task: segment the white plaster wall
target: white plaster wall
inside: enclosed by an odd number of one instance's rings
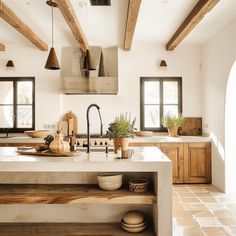
[[[8,44],[5,52],[0,52],[0,77],[25,76],[30,76],[35,77],[36,93],[36,129],[42,129],[44,124],[55,124],[58,120],[60,113],[60,102],[59,83],[60,71],[52,71],[44,69],[44,68],[49,52],[43,52],[33,46],[14,45]],[[6,70],[5,64],[9,60],[13,60],[15,66],[15,70],[13,71]],[[57,50],[58,56],[59,58],[59,50]]]
[[[183,76],[183,111],[185,116],[201,116],[201,81],[200,58],[200,48],[196,45],[181,45],[172,52],[167,52],[163,46],[155,43],[146,43],[138,42],[132,44],[132,49],[130,52],[126,52],[121,49],[119,51],[119,91],[118,95],[62,95],[61,100],[62,100],[61,107],[62,114],[71,110],[79,116],[79,132],[86,133],[86,110],[89,104],[96,103],[101,106],[101,110],[105,127],[114,119],[114,117],[124,112],[131,112],[137,119],[136,125],[138,129],[140,124],[139,119],[140,102],[139,93],[139,85],[140,77],[145,76]],[[99,120],[95,108],[91,113],[91,128],[93,132],[99,131]],[[159,69],[160,60],[165,59],[168,65],[168,70]]]
[[[211,134],[213,141],[213,158],[212,162],[213,174],[213,184],[222,190],[225,190],[225,161],[228,161],[225,158],[225,104],[226,88],[230,70],[236,58],[236,30],[235,32],[236,24],[236,19],[229,24],[229,25],[219,32],[204,44],[202,48],[202,54],[203,74],[202,78],[203,84],[203,122],[205,127],[204,131]]]

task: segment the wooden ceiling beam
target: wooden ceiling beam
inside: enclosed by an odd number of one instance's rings
[[[128,9],[128,13],[127,17],[125,35],[124,46],[124,50],[129,51],[131,48],[133,37],[135,29],[138,16],[141,3],[142,0],[129,0]]]
[[[82,51],[85,52],[89,49],[89,46],[86,38],[83,32],[82,28],[71,3],[70,0],[53,0],[57,3],[60,10],[69,27],[75,38],[78,42]]]
[[[0,17],[13,27],[30,41],[38,48],[43,51],[47,51],[48,50],[48,46],[37,34],[33,32],[33,30],[16,15],[16,13],[11,10],[2,0],[0,0]]]
[[[204,17],[220,0],[199,0],[198,2],[180,26],[166,45],[166,50],[170,51],[175,49],[182,41]]]
[[[0,44],[0,51],[5,51],[5,45],[1,43]]]

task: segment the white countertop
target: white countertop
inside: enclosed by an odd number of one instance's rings
[[[179,143],[177,142],[183,143],[185,142],[189,143],[194,142],[211,142],[211,138],[210,137],[196,136],[182,136],[174,137],[164,136],[160,136],[156,135],[156,136],[147,137],[143,137],[135,136],[134,139],[131,139],[131,142],[136,143],[151,143],[174,142]],[[8,138],[0,138],[0,144],[14,144],[33,143],[31,144],[40,143],[44,143],[44,142],[43,138],[32,138],[25,135],[20,135],[22,136],[15,136]]]
[[[133,171],[137,172],[148,171],[155,171],[163,165],[171,165],[171,161],[156,147],[134,148],[134,153],[131,159],[117,159],[115,154],[111,152],[107,154],[102,152],[93,152],[89,153],[81,152],[79,156],[73,157],[44,157],[38,156],[20,155],[15,151],[18,149],[11,147],[0,147],[0,172],[19,171],[37,171],[41,172],[50,171],[54,172],[61,171],[80,171],[84,172],[103,171]]]

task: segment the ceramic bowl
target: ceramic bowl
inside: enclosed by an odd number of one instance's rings
[[[146,223],[144,220],[142,223],[138,224],[128,224],[124,223],[124,222],[122,219],[121,225],[122,225],[129,228],[136,228],[143,227]]]
[[[51,134],[51,130],[32,130],[28,131],[23,132],[30,137],[35,138],[41,138],[46,136],[50,134]]]
[[[119,189],[122,185],[122,174],[120,173],[100,173],[102,174],[98,174],[97,178],[98,180],[98,184],[100,188],[104,190],[111,191]]]
[[[125,224],[130,225],[135,225],[143,223],[145,219],[144,215],[142,213],[135,211],[129,211],[131,212],[127,212],[124,216],[123,219],[122,219]]]
[[[148,181],[145,179],[130,179],[129,182],[129,190],[133,192],[146,192],[148,188]]]
[[[144,225],[140,227],[133,228],[129,227],[127,227],[121,224],[121,227],[126,231],[131,233],[135,233],[142,232],[146,227],[146,225]]]

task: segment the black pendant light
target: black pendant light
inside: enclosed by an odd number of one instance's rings
[[[14,64],[12,60],[8,60],[6,64],[6,67],[10,67],[13,68],[14,66]]]
[[[46,1],[47,5],[51,6],[52,22],[52,46],[49,53],[47,61],[45,65],[45,69],[53,70],[57,70],[60,69],[59,63],[56,55],[56,52],[53,46],[53,8],[58,6],[57,3],[56,4],[53,0],[50,0]]]

